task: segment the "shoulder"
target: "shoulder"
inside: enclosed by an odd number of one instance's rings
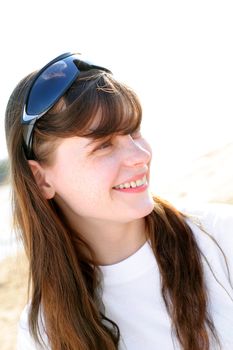
[[[224,244],[229,242],[229,243],[233,244],[233,205],[228,204],[216,203],[209,203],[205,204],[201,204],[197,206],[192,206],[190,205],[186,207],[177,208],[182,212],[187,215],[187,223],[200,223],[201,227],[202,227],[218,241],[222,242]]]
[[[216,203],[206,203],[208,204],[190,205],[178,209],[183,213],[187,215],[186,220],[189,225],[190,226],[201,249],[204,254],[211,255],[213,260],[220,259],[223,267],[225,264],[225,259],[226,258],[232,280],[233,278],[233,253],[232,255],[233,247],[233,205]],[[225,258],[222,257],[224,252]]]
[[[49,349],[46,345],[46,347],[39,346],[41,345],[36,344],[30,333],[28,320],[29,318],[30,304],[27,304],[24,308],[21,314],[18,326],[17,341],[17,350],[45,350]],[[42,332],[43,338],[46,342],[46,336],[45,338],[44,332]],[[40,326],[40,332],[42,329],[40,324]]]

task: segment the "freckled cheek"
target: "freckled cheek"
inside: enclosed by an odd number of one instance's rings
[[[53,170],[52,177],[53,183],[55,187],[55,191],[59,194],[64,195],[70,195],[70,192],[77,191],[81,188],[87,185],[87,181],[85,181],[86,177],[85,176],[85,172],[84,167],[80,166],[80,164],[77,164],[73,162],[63,162],[62,164],[58,164]]]
[[[96,179],[96,183],[103,189],[108,189],[113,187],[119,174],[119,160],[117,156],[113,155],[104,158],[100,160],[95,164],[94,169],[94,173],[92,168],[92,176],[97,177]]]
[[[107,194],[109,190],[115,185],[119,171],[119,162],[118,158],[114,156],[109,157],[104,157],[101,159],[97,159],[90,164],[79,162],[71,162],[68,164],[63,164],[62,168],[61,165],[55,169],[53,180],[56,188],[56,192],[66,197],[78,193],[84,195],[85,193],[88,198],[94,198],[97,196],[101,197]]]

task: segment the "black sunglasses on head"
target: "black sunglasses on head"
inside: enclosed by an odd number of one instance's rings
[[[111,71],[103,67],[95,65],[87,61],[83,60],[81,55],[77,53],[65,53],[52,60],[37,73],[28,90],[23,108],[23,113],[21,119],[21,123],[24,127],[23,130],[24,148],[27,159],[33,158],[32,146],[33,138],[33,131],[36,121],[51,109],[55,104],[65,93],[68,90],[79,75],[81,71],[86,71],[92,69],[98,69],[110,73]]]

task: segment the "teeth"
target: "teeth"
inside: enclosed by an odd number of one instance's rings
[[[130,183],[126,183],[122,185],[125,187],[123,188],[130,188]]]
[[[137,186],[141,186],[143,184],[143,180],[139,179],[141,180],[137,180],[136,183]]]
[[[125,183],[115,186],[114,188],[118,189],[129,188],[131,187],[132,188],[138,187],[143,185],[146,184],[147,180],[146,179],[146,174],[143,178],[135,181],[131,181],[130,183]]]

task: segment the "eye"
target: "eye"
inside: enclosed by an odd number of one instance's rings
[[[108,142],[106,142],[101,145],[100,145],[99,149],[104,149],[109,147],[113,145],[112,144],[109,140]]]
[[[104,142],[99,145],[95,150],[95,151],[102,150],[109,148],[113,145],[112,144],[111,140],[108,140]]]

